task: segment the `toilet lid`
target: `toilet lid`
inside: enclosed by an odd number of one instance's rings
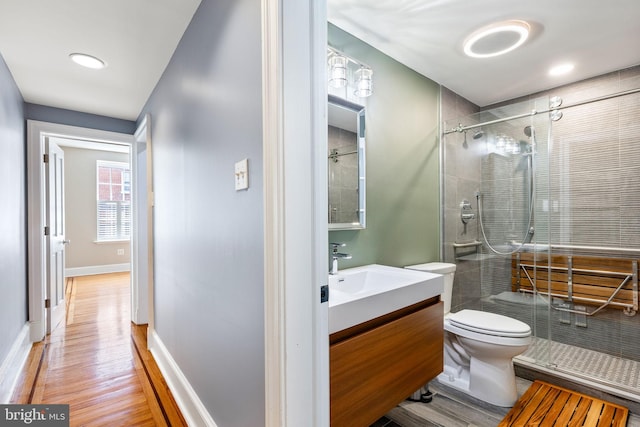
[[[507,337],[528,337],[531,333],[530,327],[525,323],[509,317],[487,312],[465,309],[447,316],[450,323],[460,328],[484,334]]]
[[[425,271],[438,274],[444,274],[451,273],[456,271],[456,264],[436,262],[431,262],[427,263],[419,264],[407,266],[404,268],[416,270]]]

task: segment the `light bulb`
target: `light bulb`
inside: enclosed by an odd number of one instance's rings
[[[359,70],[356,71],[356,89],[354,94],[359,97],[366,97],[372,95],[372,69],[362,66]]]
[[[330,68],[329,75],[329,83],[331,87],[338,88],[345,87],[347,84],[347,58],[340,55],[335,54],[329,57],[328,62]]]

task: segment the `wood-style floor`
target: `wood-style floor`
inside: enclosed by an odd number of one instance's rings
[[[497,407],[473,398],[463,393],[442,385],[436,381],[431,381],[429,390],[434,393],[432,402],[427,403],[404,401],[385,416],[370,427],[495,427],[499,425],[510,409]],[[520,396],[524,394],[530,387],[533,382],[517,377],[517,389]],[[640,417],[630,413],[626,427],[640,427]],[[564,427],[568,424],[554,424],[558,427]],[[517,425],[538,425],[522,423]]]
[[[187,426],[152,356],[146,349],[146,325],[136,326],[130,322],[130,289],[128,272],[114,274],[77,277],[67,279],[67,321],[60,325],[43,341],[34,345],[13,397],[12,403],[51,404],[70,404],[70,426]]]

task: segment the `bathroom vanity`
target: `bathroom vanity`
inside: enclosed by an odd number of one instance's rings
[[[424,281],[400,287],[405,289],[385,291],[367,295],[360,299],[368,303],[367,307],[376,306],[376,295],[383,301],[390,303],[402,298],[403,294],[412,292],[422,295],[422,299],[401,307],[339,330],[330,330],[330,386],[331,426],[367,427],[442,372],[443,364],[443,305],[439,298],[442,288],[441,276],[424,274]],[[333,304],[329,313],[331,322],[332,308],[340,321],[340,314],[335,308],[344,304]],[[344,288],[349,289],[349,271],[345,270],[346,283]],[[366,293],[367,287],[366,283],[358,292]],[[350,312],[357,311],[356,301]],[[370,287],[380,288],[379,283]]]

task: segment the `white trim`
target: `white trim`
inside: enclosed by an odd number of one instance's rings
[[[326,316],[327,304],[320,304],[320,284],[326,283],[328,268],[326,264],[327,236],[326,207],[326,170],[320,165],[325,155],[318,156],[317,142],[326,144],[326,83],[322,81],[326,41],[326,14],[326,0],[263,0],[263,115],[265,299],[265,423],[268,427],[329,426],[328,352]]]
[[[113,142],[132,145],[131,151],[135,153],[135,141],[132,135],[31,120],[27,120],[27,163],[28,231],[28,270],[29,274],[28,293],[29,320],[31,341],[35,342],[44,339],[46,332],[46,312],[44,306],[46,291],[46,250],[44,234],[45,218],[45,207],[43,201],[46,194],[43,156],[45,151],[44,144],[46,137],[70,138],[104,143]],[[132,171],[136,166],[132,164]]]
[[[133,201],[135,208],[133,212],[144,209],[146,216],[146,223],[140,224],[137,212],[133,218],[133,226],[136,236],[131,247],[131,259],[133,268],[134,284],[132,295],[133,319],[134,323],[139,324],[147,323],[149,336],[154,330],[154,230],[154,223],[153,160],[151,130],[151,116],[148,112],[141,121],[136,130],[134,136],[138,148],[133,154],[137,159],[138,151],[145,153],[146,165],[146,199],[143,203],[139,198],[140,192],[138,187],[141,183],[136,179],[133,187],[135,194]],[[144,284],[139,282],[138,275],[139,271],[146,271],[146,289],[143,289]],[[146,265],[142,265],[138,255],[142,252],[146,252]],[[139,237],[142,232],[142,227],[146,227],[146,241]],[[142,301],[145,296],[146,296],[146,311]],[[136,177],[139,169],[136,166]]]
[[[92,275],[103,274],[115,273],[122,272],[127,272],[131,271],[131,263],[120,263],[122,264],[99,265],[95,266],[73,267],[65,269],[65,277],[72,277]]]
[[[116,161],[106,160],[102,160],[98,159],[97,161],[96,159],[96,167],[102,166],[105,167],[109,167],[123,169],[128,170],[130,166],[131,165],[127,162]],[[129,151],[127,151],[128,155]]]
[[[29,333],[30,329],[29,324],[25,324],[16,338],[7,356],[0,366],[0,404],[9,403],[14,391],[18,379],[26,362],[32,346]]]
[[[155,360],[181,412],[189,426],[218,427],[198,396],[157,334],[154,330],[148,332],[148,340],[147,345]]]
[[[317,292],[314,306],[315,346],[313,366],[315,385],[314,389],[315,417],[316,426],[330,426],[330,382],[328,326],[328,303],[319,304],[320,287],[328,284],[328,228],[326,210],[328,203],[328,164],[326,160],[327,147],[328,107],[327,100],[328,96],[326,58],[326,48],[328,44],[327,27],[327,0],[314,0],[312,6],[310,21],[312,54],[311,61],[311,76],[312,84],[311,97],[312,119],[312,146],[315,151],[312,152],[313,176],[314,211],[313,227],[315,262],[314,276]]]
[[[283,206],[282,125],[283,115],[281,102],[282,72],[282,63],[280,41],[282,35],[280,26],[281,6],[280,1],[262,0],[263,37],[262,48],[263,135],[264,203],[264,269],[265,351],[265,426],[270,427],[286,426],[286,395],[285,360],[286,356],[285,339],[285,300],[284,277]]]
[[[44,167],[42,161],[44,153],[44,138],[41,137],[42,127],[39,122],[27,121],[27,180],[28,202],[28,262],[29,279],[28,289],[30,333],[31,341],[35,342],[43,339],[46,332],[44,303],[46,292],[45,259],[46,255],[43,232],[45,224],[44,204],[42,195],[45,191],[44,182]]]
[[[110,142],[111,143],[90,142],[82,140],[70,139],[52,138],[57,145],[61,147],[78,148],[88,150],[115,152],[126,154],[130,153],[130,147],[126,144],[122,144]]]

